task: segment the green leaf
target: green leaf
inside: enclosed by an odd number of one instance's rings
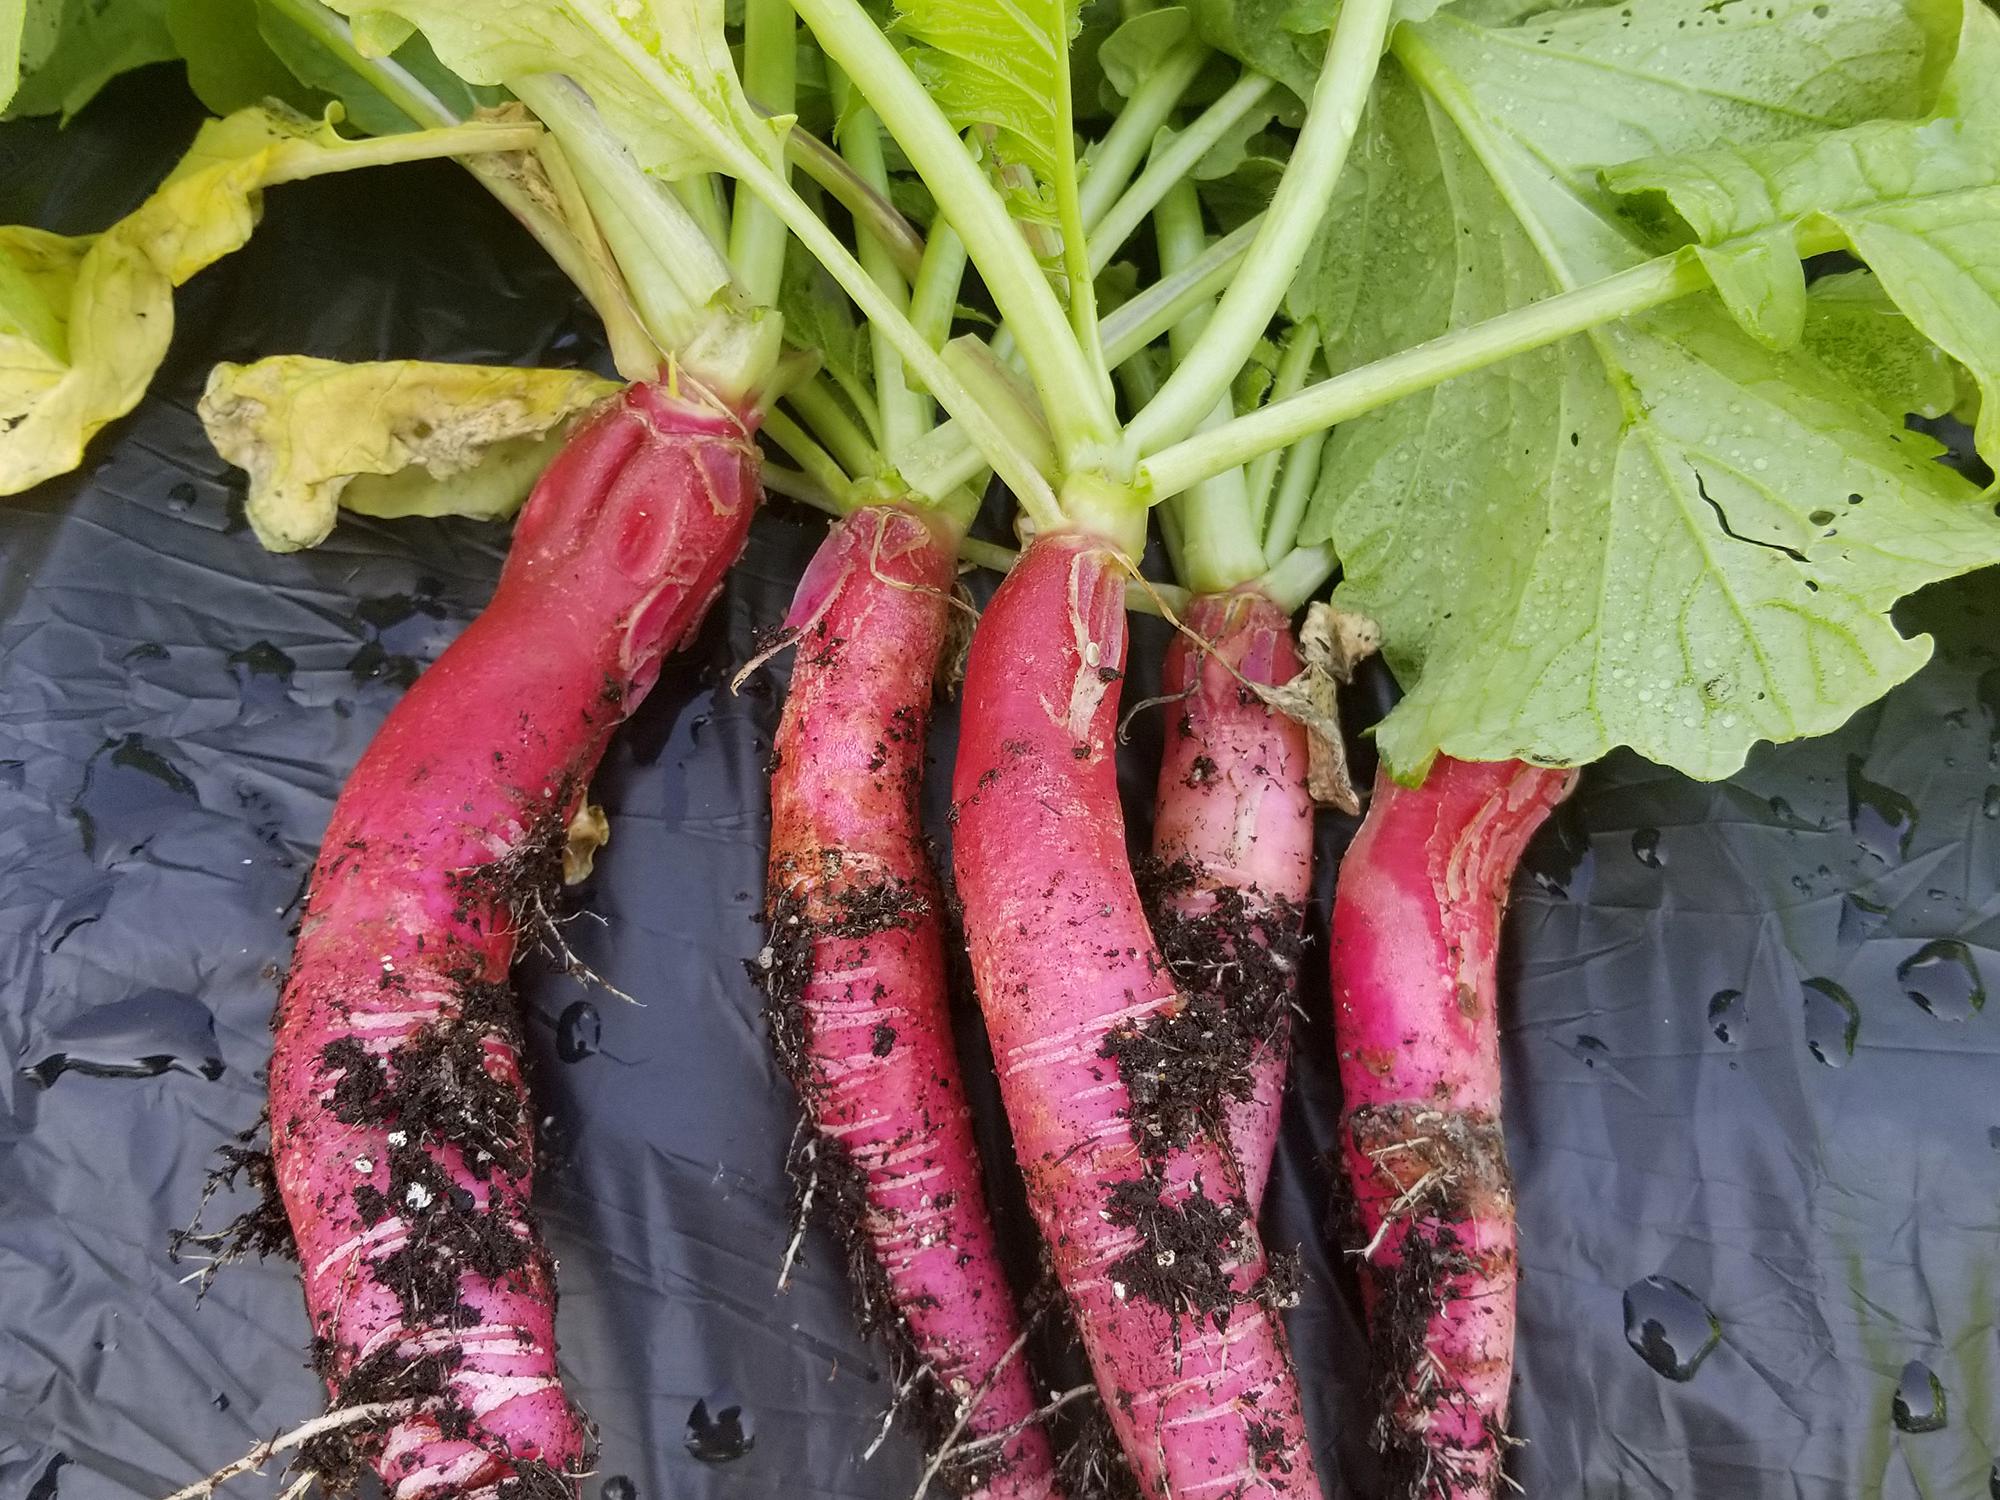
[[[1983,395],[1977,445],[1989,460],[2000,458],[2000,101],[1993,98],[1991,69],[2000,65],[2000,18],[1975,2],[1966,9],[1966,44],[1956,74],[1986,80],[1983,88],[1954,89],[1950,97],[1973,113],[1921,122],[1874,122],[1801,140],[1729,147],[1633,162],[1606,171],[1605,183],[1650,222],[1677,222],[1704,247],[1753,242],[1772,248],[1722,289],[1732,312],[1749,327],[1775,287],[1803,281],[1794,228],[1809,220],[1834,227],[1877,277],[1881,287],[1922,333],[1971,371]]]
[[[1338,0],[1191,0],[1196,30],[1209,44],[1285,84],[1303,101],[1311,96],[1339,9]],[[1420,23],[1435,14],[1452,0],[1399,0],[1394,12],[1397,22]]]
[[[76,467],[92,434],[136,404],[166,353],[173,330],[172,289],[248,240],[261,210],[261,190],[269,184],[381,163],[472,152],[526,149],[540,134],[533,126],[475,124],[381,140],[345,140],[324,124],[266,109],[249,109],[204,125],[190,149],[164,183],[136,210],[100,235],[68,239],[25,228],[0,232],[0,490],[11,495]]]
[[[2000,525],[1972,486],[1932,460],[1940,450],[1824,350],[1825,322],[1806,315],[1804,341],[1787,353],[1756,341],[1707,293],[1459,379],[1345,425],[1333,434],[1302,541],[1333,543],[1345,571],[1335,602],[1381,623],[1387,657],[1410,693],[1379,729],[1379,747],[1397,775],[1418,775],[1436,753],[1581,765],[1619,744],[1703,778],[1729,774],[1757,741],[1823,732],[1918,668],[1930,643],[1900,636],[1888,616],[1896,599],[1928,582],[2000,559]],[[1903,5],[1850,0],[1829,10],[1775,0],[1742,19],[1679,0],[1561,13],[1495,32],[1449,13],[1398,33],[1327,234],[1292,300],[1321,321],[1329,364],[1338,371],[1637,264],[1648,254],[1598,183],[1598,168],[1628,157],[1713,143],[1780,141],[1859,124],[1872,111],[1919,113],[1937,89],[1937,17]],[[1791,314],[1775,303],[1764,333],[1780,334]]]
[[[44,24],[38,23],[35,35],[31,38],[28,32],[32,11],[39,13],[41,6],[31,6],[28,0],[0,0],[0,113],[5,111],[15,93],[31,47],[39,48],[45,44],[43,36]],[[53,42],[52,33],[46,40]]]
[[[1959,367],[1909,322],[1870,272],[1856,271],[1823,277],[1810,287],[1803,339],[1810,354],[1869,401],[1889,412],[1912,413],[1932,419],[1951,412],[1959,399]]]
[[[274,552],[313,547],[330,535],[340,507],[379,517],[452,515],[502,520],[518,510],[573,419],[620,387],[586,371],[439,364],[416,361],[352,364],[300,356],[277,356],[248,365],[217,364],[197,409],[216,451],[249,474],[246,514],[261,543]]]
[[[313,88],[339,99],[356,128],[375,135],[404,132],[418,125],[397,101],[384,95],[374,81],[356,69],[344,55],[345,20],[315,0],[258,0],[258,26],[266,45],[297,78]],[[478,109],[498,106],[508,97],[504,89],[470,85],[440,63],[423,37],[415,35],[395,50],[389,60],[455,118],[470,118]]]
[[[1103,42],[1097,53],[1097,60],[1106,78],[1121,97],[1129,98],[1149,74],[1194,30],[1190,13],[1181,5],[1140,12],[1121,23]]]
[[[874,398],[871,343],[866,331],[856,320],[851,304],[825,271],[796,241],[789,242],[778,304],[787,342],[796,348],[820,354],[822,367],[854,404],[857,411],[871,411]]]
[[[333,0],[333,8],[355,19],[358,33],[398,20],[418,26],[443,64],[471,84],[492,86],[537,73],[564,73],[582,85],[615,134],[647,169],[672,179],[717,170],[734,173],[752,159],[767,170],[779,167],[787,121],[762,118],[744,94],[728,46],[722,0],[429,0]]]
[[[302,83],[270,47],[260,32],[259,0],[166,0],[165,22],[176,51],[186,62],[190,86],[208,108],[221,115],[275,97],[294,107],[317,112],[325,97]]]
[[[109,80],[131,69],[174,58],[177,54],[165,21],[163,0],[30,0],[20,83],[9,106],[10,115],[28,116],[58,113],[66,120],[82,108]]]
[[[1077,184],[1068,50],[1080,27],[1077,0],[901,0],[893,32],[910,43],[909,61],[939,107],[960,131],[976,130],[989,149],[1012,216],[1023,224],[1040,227],[1059,245],[1064,202],[1074,203]],[[1060,249],[1044,254],[1044,260],[1059,260]]]

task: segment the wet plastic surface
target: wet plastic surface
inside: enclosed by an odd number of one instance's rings
[[[0,508],[0,1271],[0,1500],[157,1498],[319,1409],[295,1270],[284,1263],[228,1268],[199,1305],[166,1239],[193,1214],[212,1147],[257,1120],[275,984],[304,876],[341,779],[402,686],[450,640],[491,589],[505,535],[473,524],[344,521],[326,547],[287,558],[263,554],[239,519],[239,479],[207,447],[191,409],[210,363],[270,352],[563,362],[595,355],[595,327],[521,234],[451,167],[419,167],[277,189],[252,244],[182,292],[173,359],[142,407],[96,443],[84,472]],[[1991,575],[1934,590],[1906,612],[1941,645],[1925,673],[1831,738],[1763,753],[1727,784],[1700,786],[1621,757],[1600,766],[1533,849],[1508,928],[1506,1079],[1524,1258],[1515,1473],[1531,1496],[1972,1497],[1987,1494],[1995,1428],[1994,1248],[2000,1239],[2000,1019],[1980,1009],[2000,974],[2000,597]],[[597,788],[615,828],[567,932],[579,954],[644,1008],[531,964],[524,983],[546,1154],[540,1197],[561,1265],[564,1366],[603,1433],[601,1500],[908,1497],[921,1457],[900,1425],[865,1463],[888,1394],[878,1353],[854,1334],[837,1251],[815,1234],[787,1295],[773,1292],[789,1226],[783,1160],[796,1109],[770,1058],[744,960],[757,951],[768,754],[784,663],[731,696],[725,679],[783,610],[823,521],[784,506],[763,515],[723,602],[612,749]],[[1319,947],[1265,1226],[1271,1242],[1304,1246],[1309,1284],[1290,1323],[1329,1480],[1342,1498],[1375,1496],[1361,1399],[1366,1359],[1352,1280],[1325,1246],[1336,1095]],[[0,220],[101,228],[165,170],[195,119],[170,74],[119,86],[61,137],[43,125],[0,128]],[[1159,724],[1137,721],[1125,784],[1135,809],[1149,796]],[[1127,701],[1152,692],[1161,631],[1139,628]],[[940,838],[953,713],[943,710],[929,801]],[[1034,1260],[1017,1197],[998,1205],[1024,1275]],[[1348,825],[1324,822],[1318,922]],[[990,1086],[974,1085],[995,1161],[1003,1159]]]

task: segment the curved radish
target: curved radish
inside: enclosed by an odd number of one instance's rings
[[[1175,699],[1156,795],[1152,855],[1142,881],[1154,932],[1178,982],[1193,1002],[1173,1054],[1203,1057],[1216,1075],[1226,1134],[1241,1167],[1249,1203],[1260,1205],[1275,1148],[1312,872],[1314,807],[1307,785],[1308,753],[1305,729],[1244,688],[1241,679],[1278,687],[1299,674],[1300,664],[1286,613],[1259,592],[1195,596],[1181,616],[1187,630],[1209,643],[1204,651],[1178,632],[1165,655],[1163,692]]]
[[[316,1360],[336,1407],[416,1398],[423,1408],[343,1456],[370,1458],[394,1500],[443,1496],[563,1496],[587,1467],[586,1427],[557,1382],[553,1268],[529,1207],[534,1153],[509,965],[558,873],[565,826],[610,733],[656,679],[661,657],[695,627],[741,547],[758,494],[757,461],[745,416],[638,384],[598,410],[572,437],[529,498],[492,602],[392,711],[345,785],[324,839],[292,968],[278,1010],[269,1099],[277,1180],[302,1261]]]
[[[886,1327],[912,1369],[927,1365],[944,1400],[928,1403],[934,1441],[952,1424],[959,1403],[974,1402],[961,1439],[975,1442],[1029,1421],[1038,1403],[1017,1345],[1021,1324],[994,1240],[947,1010],[941,897],[924,848],[918,805],[932,686],[946,632],[956,567],[954,541],[933,518],[898,505],[859,509],[835,527],[803,576],[787,624],[798,650],[776,744],[767,907],[771,938],[767,984],[773,1040],[815,1126],[802,1176],[846,1242],[865,1324]],[[1043,1500],[1055,1490],[1054,1456],[1046,1433],[1030,1424],[961,1471],[945,1471],[962,1492],[1003,1500]]]
[[[1576,773],[1514,762],[1474,763],[1440,757],[1417,789],[1378,776],[1369,812],[1341,867],[1332,921],[1332,976],[1344,1109],[1341,1140],[1363,1235],[1363,1278],[1378,1366],[1378,1442],[1387,1456],[1396,1494],[1431,1500],[1485,1500],[1500,1489],[1512,1358],[1517,1270],[1512,1188],[1501,1127],[1496,955],[1509,880],[1530,837],[1573,784]]]
[[[972,643],[954,782],[955,864],[978,989],[1032,1206],[1075,1316],[1109,1414],[1144,1492],[1149,1498],[1319,1496],[1295,1377],[1272,1303],[1279,1300],[1232,1157],[1200,1119],[1156,1118],[1139,1109],[1108,1043],[1119,1028],[1145,1028],[1181,1006],[1175,985],[1148,930],[1127,856],[1116,784],[1114,721],[1125,650],[1124,563],[1113,547],[1082,533],[1044,533],[1029,546],[986,610]]]

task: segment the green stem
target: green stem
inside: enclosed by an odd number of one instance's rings
[[[1274,563],[1292,550],[1318,478],[1323,450],[1329,435],[1324,428],[1304,436],[1284,454],[1284,471],[1265,535],[1264,553],[1267,563]]]
[[[728,211],[722,200],[720,185],[712,175],[703,173],[676,178],[665,185],[701,229],[719,254],[727,246],[730,232]]]
[[[1191,37],[1174,47],[1138,86],[1088,160],[1078,196],[1086,230],[1095,231],[1149,151],[1159,129],[1166,123],[1209,55],[1208,47]]]
[[[640,317],[656,342],[682,365],[728,398],[754,398],[780,355],[778,319],[741,312],[727,263],[702,229],[660,182],[643,171],[575,84],[558,74],[512,78],[509,86],[540,117],[560,143],[629,288]]]
[[[1155,501],[1177,493],[1202,479],[1420,390],[1707,287],[1708,281],[1696,256],[1684,249],[1570,292],[1561,293],[1450,333],[1307,387],[1301,393],[1169,446],[1145,460],[1141,471]]]
[[[796,56],[795,17],[788,0],[745,0],[742,78],[745,89],[765,107],[781,115],[793,110],[796,90]],[[775,306],[781,286],[787,237],[782,221],[754,194],[739,191],[735,196],[727,257],[746,296],[760,306]]]
[[[1032,376],[1066,456],[1113,442],[1118,426],[1095,367],[1070,328],[1060,303],[1001,199],[973,161],[947,119],[858,0],[792,0],[827,55],[846,72],[892,132],[937,200],[940,211],[964,240],[994,300],[1021,341]],[[931,382],[933,392],[944,398],[944,389]]]
[[[800,470],[838,504],[848,495],[852,487],[850,476],[836,459],[796,422],[780,409],[774,408],[765,412],[761,428],[797,465]]]
[[[926,247],[925,239],[887,198],[861,181],[837,152],[825,143],[795,124],[786,136],[785,152],[787,160],[854,217],[858,229],[887,247],[900,274],[914,279]]]
[[[1319,342],[1317,322],[1310,319],[1293,325],[1286,333],[1268,401],[1285,400],[1300,391],[1308,379]],[[1281,454],[1275,450],[1261,454],[1247,466],[1246,475],[1254,526],[1262,533],[1270,516],[1270,504]]]
[[[1090,241],[1090,263],[1094,274],[1101,274],[1127,240],[1164,197],[1169,188],[1187,178],[1224,135],[1274,87],[1270,79],[1247,71],[1233,86],[1150,158],[1144,171],[1117,200],[1093,232]]]
[[[940,345],[947,339],[956,316],[959,295],[968,259],[964,243],[948,224],[939,224],[933,228],[911,290],[910,317],[913,324],[928,343]]]
[[[910,388],[904,363],[886,329],[872,324],[869,329],[881,452],[893,454],[931,425],[925,397]],[[879,122],[866,105],[849,110],[847,82],[836,73],[834,95],[836,112],[846,120],[839,135],[842,153],[861,181],[886,197],[888,178]],[[862,263],[885,295],[907,314],[909,292],[888,248],[865,232],[859,236],[858,252]]]
[[[1311,599],[1333,574],[1338,565],[1331,548],[1321,546],[1295,548],[1257,580],[1258,589],[1288,613],[1295,612]]]
[[[1250,253],[1189,358],[1181,362],[1153,402],[1130,421],[1126,431],[1137,455],[1145,457],[1188,436],[1228,388],[1286,294],[1323,219],[1358,127],[1393,18],[1395,0],[1344,0],[1305,122]]]
[[[750,153],[744,152],[730,165],[739,178],[769,201],[807,251],[827,269],[868,320],[886,326],[911,369],[942,405],[963,425],[969,437],[1038,525],[1054,527],[1060,523],[1062,512],[1047,478],[1006,436],[999,426],[982,410],[938,354],[894,304],[886,298],[856,258],[791,186]]]
[[[1195,264],[1162,279],[1106,316],[1102,329],[1108,363],[1120,370],[1147,346],[1216,296],[1247,252],[1259,223],[1254,218],[1208,248]],[[979,450],[955,422],[947,422],[922,436],[907,453],[897,456],[897,466],[907,482],[928,494],[940,495],[953,486],[971,483],[985,465]],[[1144,404],[1131,398],[1128,385],[1128,406]],[[1158,387],[1151,382],[1145,387],[1149,395]]]
[[[850,475],[873,474],[880,466],[879,449],[870,434],[853,418],[817,375],[798,383],[788,394],[788,399],[816,436],[836,457]]]
[[[1262,220],[1253,218],[1210,246],[1196,261],[1153,284],[1105,317],[1103,329],[1107,359],[1116,369],[1161,335],[1197,313],[1221,291],[1242,262],[1252,243]]]
[[[1252,522],[1242,469],[1233,468],[1194,484],[1161,514],[1175,523],[1179,534],[1175,572],[1182,582],[1197,593],[1221,593],[1263,572],[1265,558]],[[1170,274],[1196,261],[1207,247],[1200,206],[1192,182],[1182,178],[1165,191],[1155,215],[1159,257],[1163,270]],[[1169,331],[1169,349],[1177,362],[1198,336],[1202,317],[1196,312]],[[1235,414],[1226,391],[1203,425],[1220,425]]]

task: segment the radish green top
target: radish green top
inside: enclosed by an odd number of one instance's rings
[[[811,316],[778,282],[788,232],[864,315],[874,350],[894,349],[901,395],[871,385],[870,463],[935,499],[997,471],[1038,528],[1086,525],[1136,550],[1146,507],[1241,468],[1241,505],[1218,531],[1240,576],[1260,549],[1277,597],[1294,598],[1338,559],[1338,603],[1376,617],[1407,697],[1379,729],[1381,750],[1398,776],[1418,776],[1436,753],[1577,765],[1622,744],[1700,777],[1727,775],[1755,743],[1827,730],[1923,663],[1931,643],[1899,634],[1889,611],[1923,584],[2000,560],[1992,493],[1947,466],[1905,413],[1967,415],[1988,460],[2000,449],[2000,131],[1990,101],[2000,21],[1981,0],[1724,0],[1354,0],[1302,9],[1288,0],[1209,0],[1127,12],[1115,31],[1063,0],[911,0],[887,23],[857,0],[790,0],[799,17],[964,251],[1004,325],[987,344],[958,338],[943,273],[854,187],[867,170],[788,134],[785,49],[750,45],[738,64],[719,0],[339,0],[359,45],[470,94],[500,85],[562,101],[537,74],[567,74],[603,136],[554,122],[559,140],[594,140],[579,175],[625,160],[591,207],[677,205],[715,252],[627,273],[644,323],[725,328],[704,369],[725,390],[782,383],[772,320],[742,316],[779,296],[796,323]],[[1192,179],[1211,244],[1129,300],[1119,255],[1148,253],[1139,227]],[[61,39],[22,35],[25,99],[87,98],[92,42],[60,4]],[[859,254],[784,173],[787,150],[865,223]],[[1152,379],[1112,378],[1122,363],[1171,328],[1177,348]],[[264,38],[275,45],[311,0],[253,0]],[[1106,80],[1125,97],[1088,153],[1074,144]],[[792,410],[829,453],[843,437],[803,386]],[[1289,144],[1262,134],[1274,108],[1299,124]],[[183,31],[221,0],[175,0]],[[1266,455],[1317,440],[1317,467]],[[710,173],[740,185],[732,223]],[[1214,48],[1245,66],[1217,80]],[[1281,309],[1298,331],[1267,343]]]

